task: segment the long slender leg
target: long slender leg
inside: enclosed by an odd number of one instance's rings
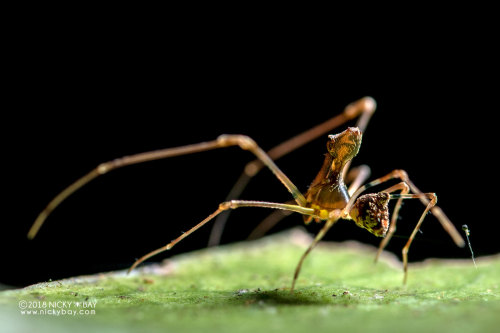
[[[257,207],[277,209],[300,213],[306,215],[314,215],[315,211],[314,209],[304,207],[296,205],[284,204],[268,202],[255,201],[231,200],[220,204],[217,210],[202,221],[166,245],[151,252],[138,259],[130,268],[128,272],[132,271],[139,264],[155,255],[170,249],[179,242],[197,230],[222,212],[229,209],[234,209],[242,207]]]
[[[410,190],[416,194],[423,194],[423,192],[418,189],[409,178],[407,174],[404,170],[395,170],[384,176],[374,180],[360,187],[351,197],[343,212],[343,216],[347,217],[355,201],[363,191],[367,189],[387,181],[398,178],[410,186]],[[434,205],[430,210],[434,216],[438,219],[442,226],[449,234],[457,246],[461,247],[465,246],[465,241],[449,219],[438,206]],[[429,201],[426,196],[422,195],[418,197],[425,206],[429,205]]]
[[[278,145],[267,152],[271,159],[276,160],[337,127],[359,116],[356,126],[363,132],[364,132],[372,115],[376,108],[376,103],[374,99],[370,97],[365,97],[350,104],[344,109],[343,113],[336,116]],[[250,162],[245,166],[244,170],[230,191],[225,200],[237,199],[241,194],[251,179],[262,169],[263,165],[260,161],[255,160]],[[230,211],[218,216],[213,226],[209,239],[208,245],[213,246],[218,245],[226,222],[229,216]],[[347,165],[343,171],[347,171],[350,165]]]
[[[28,238],[34,238],[42,224],[53,210],[70,195],[89,182],[97,177],[115,169],[129,165],[155,160],[210,150],[218,148],[233,146],[238,146],[242,149],[251,151],[258,159],[262,164],[268,167],[289,191],[298,205],[305,206],[306,200],[297,188],[277,166],[269,156],[249,137],[241,135],[221,135],[216,140],[178,147],[164,149],[127,156],[103,163],[84,176],[73,183],[55,197],[38,216],[28,233]]]
[[[330,219],[325,222],[325,224],[323,227],[316,236],[313,241],[301,257],[297,265],[294,275],[291,287],[291,293],[293,293],[297,279],[300,273],[302,265],[306,257],[319,242],[338,219]]]
[[[428,212],[434,207],[437,201],[437,196],[433,193],[421,193],[417,194],[393,194],[389,197],[392,199],[412,199],[416,198],[420,199],[424,197],[428,199],[428,203],[426,207],[408,240],[402,250],[404,274],[403,284],[406,284],[407,280],[408,270],[408,254],[410,246],[416,234],[420,228],[423,221]]]
[[[345,180],[346,184],[349,184],[348,193],[352,196],[356,190],[358,190],[362,185],[369,177],[371,173],[370,167],[367,165],[361,165],[349,170]]]
[[[396,229],[396,224],[398,219],[399,211],[402,205],[403,196],[398,199],[394,208],[391,220],[388,231],[386,235],[382,240],[380,244],[374,261],[377,262],[380,255],[392,237]],[[390,193],[400,190],[402,194],[408,194],[410,190],[409,186],[406,183],[402,182],[395,185],[383,191],[383,192]]]
[[[286,217],[292,214],[291,211],[281,210],[276,210],[270,214],[256,226],[246,239],[251,240],[257,239],[262,237],[271,229],[275,226]]]

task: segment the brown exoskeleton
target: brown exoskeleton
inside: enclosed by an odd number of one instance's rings
[[[287,189],[295,200],[295,204],[240,200],[229,200],[220,204],[217,210],[186,232],[168,244],[143,256],[132,265],[129,271],[145,260],[172,247],[180,241],[220,214],[225,211],[242,207],[263,207],[303,214],[306,225],[312,221],[324,222],[324,225],[300,259],[295,271],[291,288],[293,292],[303,261],[331,227],[340,219],[353,220],[358,226],[366,229],[377,237],[384,237],[377,252],[377,258],[394,233],[397,219],[403,199],[418,199],[426,206],[403,250],[404,284],[407,278],[408,250],[427,213],[432,212],[457,244],[463,247],[464,241],[456,229],[436,203],[437,199],[435,193],[422,193],[411,181],[404,170],[395,170],[362,186],[368,175],[367,168],[354,169],[346,176],[353,179],[348,189],[344,181],[344,176],[349,169],[350,163],[360,149],[362,133],[375,109],[375,101],[368,96],[349,105],[342,114],[287,141],[266,153],[249,137],[241,135],[221,135],[216,140],[174,148],[170,148],[123,157],[103,163],[68,187],[53,199],[39,215],[28,234],[28,238],[33,238],[49,214],[68,196],[93,179],[114,169],[128,165],[154,160],[232,146],[238,146],[253,153],[258,159],[247,165],[244,174],[248,178],[256,174],[263,166],[268,167]],[[274,160],[318,136],[359,115],[356,127],[351,127],[336,135],[330,135],[327,144],[327,152],[323,165],[306,193],[302,194],[284,173],[279,169]],[[361,195],[366,189],[392,179],[400,179],[401,182],[380,192]],[[397,199],[390,222],[388,204],[391,199]]]

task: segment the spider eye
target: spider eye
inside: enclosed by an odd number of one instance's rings
[[[329,153],[333,155],[336,154],[336,150],[337,150],[335,141],[331,140],[327,142],[327,150]]]

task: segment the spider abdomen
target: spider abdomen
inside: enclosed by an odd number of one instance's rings
[[[379,237],[384,237],[387,232],[389,225],[389,217],[388,204],[390,197],[389,193],[383,192],[378,193],[368,194],[359,197],[356,201],[349,213],[351,217],[359,227],[367,229],[371,233]]]

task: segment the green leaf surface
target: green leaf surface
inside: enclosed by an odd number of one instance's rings
[[[410,266],[407,286],[402,285],[403,274],[400,262],[392,255],[385,253],[376,265],[373,261],[376,249],[355,242],[333,243],[322,242],[305,261],[294,295],[289,291],[295,266],[310,241],[310,237],[298,229],[259,240],[202,250],[170,258],[161,264],[147,265],[129,275],[122,271],[37,284],[21,289],[0,292],[0,331],[5,332],[157,332],[332,332],[336,331],[345,332],[498,332],[500,325],[500,257],[478,258],[476,270],[471,260],[431,260]]]

